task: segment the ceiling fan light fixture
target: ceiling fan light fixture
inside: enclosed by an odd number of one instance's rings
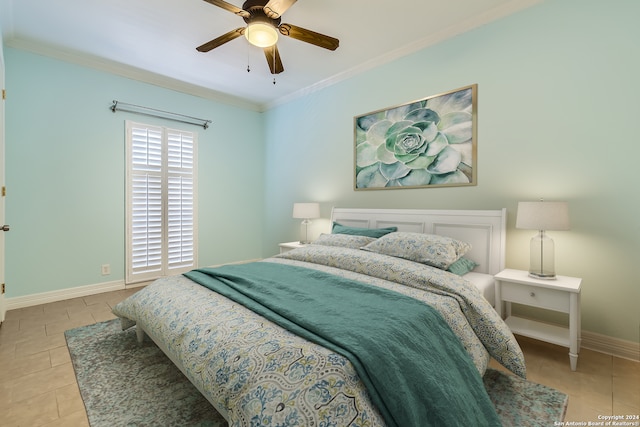
[[[277,43],[278,37],[278,31],[274,26],[263,22],[255,22],[248,25],[244,33],[245,37],[251,44],[261,48],[273,46]]]

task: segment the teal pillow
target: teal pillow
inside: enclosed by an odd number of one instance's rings
[[[334,234],[343,234],[365,236],[369,237],[378,238],[383,236],[389,233],[397,231],[397,227],[378,228],[376,229],[365,228],[346,226],[335,222],[333,223],[332,232]]]
[[[462,276],[472,271],[478,264],[472,260],[462,257],[450,265],[447,271],[451,272],[457,275]]]

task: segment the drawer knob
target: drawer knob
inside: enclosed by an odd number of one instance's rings
[[[533,297],[535,297],[535,293],[534,292],[530,292],[530,296]]]

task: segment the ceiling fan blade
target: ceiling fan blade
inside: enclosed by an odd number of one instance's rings
[[[283,35],[288,36],[301,41],[315,45],[332,51],[338,48],[339,44],[339,40],[335,38],[328,36],[306,29],[289,24],[281,24],[278,28],[280,33]]]
[[[250,16],[249,12],[239,8],[234,5],[222,0],[203,0],[209,3],[231,12],[237,15],[248,18]]]
[[[277,50],[277,45],[272,45],[274,46],[266,47],[262,50],[264,50],[265,57],[268,63],[271,74],[278,74],[284,71],[283,64],[282,64],[278,49]]]
[[[241,27],[231,31],[196,48],[200,52],[207,52],[228,42],[244,34],[245,27]]]
[[[264,12],[268,17],[272,19],[276,19],[281,16],[284,12],[294,4],[298,0],[270,0],[263,8]]]

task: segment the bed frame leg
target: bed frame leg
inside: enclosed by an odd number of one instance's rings
[[[145,334],[144,330],[138,324],[136,327],[136,335],[138,343],[141,344],[144,342]]]

